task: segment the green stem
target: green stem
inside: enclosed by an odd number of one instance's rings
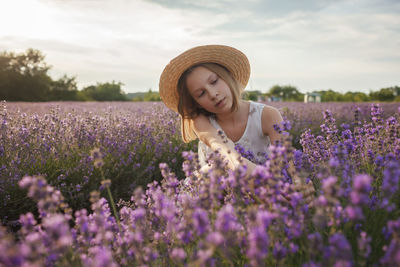
[[[107,187],[107,191],[109,198],[110,203],[114,214],[114,216],[116,220],[120,233],[122,234],[122,229],[120,223],[119,217],[116,208],[115,203],[112,196],[111,191],[108,185]],[[102,180],[105,180],[104,174],[102,169],[100,167],[101,177],[102,175]]]
[[[122,233],[122,228],[121,230],[120,222],[116,208],[111,192],[109,187],[107,187],[107,190],[110,201],[111,207],[112,205],[113,212],[117,222],[120,232]]]

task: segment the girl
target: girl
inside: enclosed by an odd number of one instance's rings
[[[209,153],[218,150],[228,161],[228,168],[236,169],[243,161],[247,164],[247,171],[249,175],[257,164],[264,163],[269,152],[269,145],[280,139],[280,135],[273,126],[282,122],[282,116],[276,108],[258,103],[242,100],[241,95],[248,81],[250,74],[250,67],[247,57],[237,49],[228,46],[216,45],[207,45],[192,48],[173,59],[165,68],[160,78],[159,88],[161,99],[171,109],[179,113],[181,120],[181,129],[183,140],[187,142],[199,138],[198,154],[201,165],[207,168],[206,160]],[[252,151],[254,156],[252,161],[241,158],[234,148],[236,144],[248,151]]]
[[[208,154],[217,149],[226,160],[230,169],[235,169],[244,162],[247,166],[247,175],[251,174],[257,164],[264,163],[269,152],[269,143],[274,143],[282,137],[274,128],[275,124],[279,125],[282,121],[282,116],[276,108],[258,103],[242,100],[241,95],[249,79],[250,73],[250,66],[247,57],[237,49],[228,46],[218,45],[206,45],[191,48],[170,61],[161,74],[159,86],[159,90],[162,101],[171,109],[179,113],[181,120],[181,131],[184,142],[199,139],[198,153],[203,172],[208,168],[206,161]],[[303,191],[303,196],[308,204],[312,204],[313,196],[315,191],[312,183],[305,184],[294,174],[294,190]],[[235,149],[235,145],[241,145],[246,151],[252,151],[254,155],[252,161],[240,157]],[[293,163],[290,170],[294,173]]]

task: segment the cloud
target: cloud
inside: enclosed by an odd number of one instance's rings
[[[79,84],[86,84],[92,81],[119,79],[126,84],[128,90],[139,90],[157,86],[162,67],[178,52],[200,41],[191,37],[204,28],[212,27],[220,22],[220,18],[204,22],[201,15],[195,12],[184,12],[177,10],[169,10],[154,4],[141,1],[42,1],[30,4],[40,15],[40,19],[36,20],[35,27],[24,29],[22,23],[18,23],[18,19],[10,15],[8,19],[15,25],[7,30],[1,29],[0,34],[1,42],[0,49],[24,50],[29,47],[40,49],[46,54],[47,58],[54,67],[52,72],[59,74],[64,72],[78,76]],[[27,14],[27,20],[35,19],[35,14]],[[16,5],[13,12],[18,12]],[[93,79],[96,72],[98,79]]]
[[[124,83],[126,91],[143,91],[151,87],[156,91],[159,76],[164,66],[175,56],[193,46],[212,43],[231,45],[245,52],[251,62],[252,67],[251,86],[265,91],[274,84],[294,84],[303,92],[327,87],[337,90],[362,90],[368,87],[378,89],[388,82],[400,83],[400,53],[400,26],[400,5],[398,1],[358,0],[324,0],[320,1],[304,0],[292,1],[252,0],[248,1],[234,0],[173,1],[153,0],[19,0],[9,2],[6,8],[0,8],[0,24],[8,26],[0,28],[0,50],[9,49],[20,51],[32,46],[43,51],[49,64],[53,65],[52,74],[57,75],[76,75],[81,86],[100,81],[120,81]]]
[[[194,10],[199,11],[205,10],[217,13],[226,12],[228,11],[232,13],[232,17],[236,15],[236,12],[245,10],[255,14],[279,16],[288,14],[299,11],[317,11],[331,4],[336,3],[342,0],[321,0],[317,1],[313,0],[299,0],[295,1],[289,0],[282,0],[278,1],[268,0],[251,0],[247,1],[237,0],[219,0],[221,1],[209,0],[196,1],[186,0],[148,0],[146,1],[156,3],[167,8],[176,9]]]

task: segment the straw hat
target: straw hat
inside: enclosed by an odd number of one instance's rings
[[[160,77],[159,88],[160,97],[167,107],[178,113],[178,105],[179,97],[177,89],[177,86],[179,79],[186,69],[194,65],[202,63],[217,63],[227,68],[233,76],[244,88],[248,82],[250,74],[250,65],[246,56],[240,51],[232,47],[221,45],[206,45],[202,46],[198,46],[190,49],[184,52],[170,61],[169,63],[164,69]]]

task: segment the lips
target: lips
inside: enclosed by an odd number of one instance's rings
[[[225,98],[223,98],[217,102],[215,106],[218,108],[222,106],[224,103]]]

